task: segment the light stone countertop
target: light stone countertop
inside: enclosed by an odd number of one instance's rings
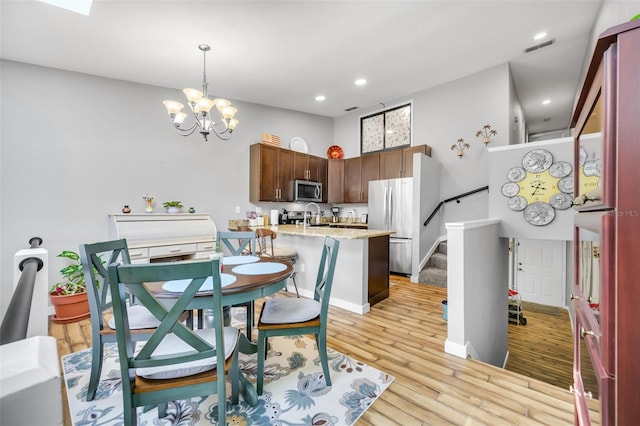
[[[272,227],[267,227],[280,234],[287,235],[312,236],[329,236],[338,239],[366,239],[395,234],[395,231],[390,231],[370,229],[361,229],[343,228],[324,226],[307,226],[306,231],[302,225],[280,225]]]

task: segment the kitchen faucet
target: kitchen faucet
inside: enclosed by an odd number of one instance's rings
[[[314,202],[310,202],[305,205],[305,206],[303,218],[303,230],[306,230],[307,222],[307,208],[311,205],[315,206],[318,210],[316,222],[319,223],[320,217],[320,209],[319,205]]]

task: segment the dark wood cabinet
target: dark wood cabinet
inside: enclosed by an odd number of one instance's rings
[[[269,201],[276,201],[288,202],[293,201],[293,180],[302,180],[323,183],[323,202],[326,202],[328,187],[327,166],[328,160],[323,158],[276,147],[266,144],[259,143],[250,146],[250,202]]]
[[[250,146],[250,192],[249,197],[251,202],[270,201],[293,201],[292,183],[294,174],[294,152],[289,150],[275,147],[265,144],[255,144]]]
[[[571,390],[574,395],[576,424],[591,425],[587,401],[591,396],[600,400],[600,424],[605,425],[625,425],[640,424],[640,405],[635,391],[640,379],[640,369],[637,364],[640,357],[640,329],[637,325],[636,301],[640,300],[640,238],[640,166],[640,120],[640,21],[632,21],[607,30],[599,37],[572,120],[575,138],[574,171],[574,190],[576,209],[574,235],[574,263],[575,279],[572,295],[574,322],[574,383]],[[593,370],[595,382],[586,382],[586,369]]]
[[[317,170],[317,181],[322,183],[322,202],[328,202],[328,189],[329,191],[328,184],[329,180],[328,179],[328,159],[318,157],[314,157],[317,164],[316,168]]]
[[[327,202],[336,204],[344,202],[345,196],[345,160],[341,159],[332,159],[328,161],[328,185]]]
[[[351,158],[344,160],[344,203],[366,203],[368,200],[368,184],[370,180],[379,180],[379,152],[372,154],[366,154],[359,157]]]
[[[369,238],[368,257],[368,301],[371,306],[389,297],[389,236]]]
[[[319,165],[323,159],[310,155],[298,152],[294,152],[294,178],[298,180],[303,180],[307,181],[320,182],[322,179],[320,167]]]
[[[418,145],[409,147],[386,150],[379,153],[380,157],[380,179],[387,179],[409,177],[413,177],[413,154],[420,153],[430,156],[431,154],[431,148],[427,145]]]
[[[403,177],[413,177],[413,155],[416,153],[420,153],[430,157],[431,155],[431,147],[425,144],[422,145],[414,146],[403,149]]]
[[[386,179],[399,178],[403,177],[404,148],[397,148],[380,152],[380,179]]]

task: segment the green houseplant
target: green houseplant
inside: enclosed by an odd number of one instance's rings
[[[79,255],[76,252],[65,250],[56,256],[68,259],[72,262],[60,270],[62,276],[62,280],[56,283],[50,288],[49,297],[52,304],[55,310],[54,322],[63,323],[80,320],[89,317],[90,313],[85,280]]]
[[[163,205],[167,210],[168,213],[179,213],[183,207],[181,201],[167,201],[163,203]]]

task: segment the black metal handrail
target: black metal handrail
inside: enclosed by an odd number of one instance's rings
[[[35,286],[36,274],[43,268],[43,263],[41,259],[34,257],[30,257],[20,261],[19,268],[22,272],[10,302],[6,313],[0,327],[0,343],[2,345],[24,339],[26,338],[27,334],[31,305]],[[38,237],[34,237],[29,240],[30,248],[38,248],[43,242],[42,238]]]
[[[449,198],[440,202],[425,221],[423,226],[427,226],[428,224],[437,213],[444,204],[453,201],[460,202],[460,199],[465,197],[485,190],[489,191],[489,186],[483,186],[485,187],[478,188],[474,190]]]

